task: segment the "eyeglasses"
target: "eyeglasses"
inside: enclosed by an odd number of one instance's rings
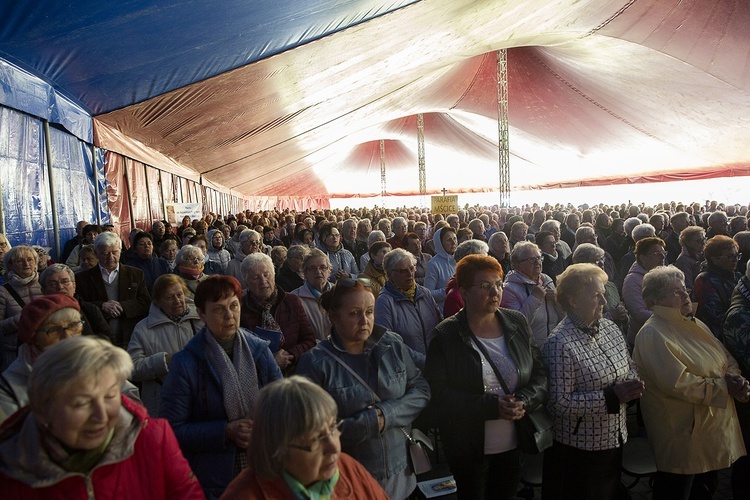
[[[45,329],[39,329],[38,332],[44,333],[50,337],[61,339],[66,333],[71,332],[76,332],[81,330],[85,322],[83,320],[79,320],[68,324],[69,325],[63,325],[52,327]]]
[[[249,246],[254,247],[258,246],[260,245],[260,241],[258,240],[246,240]]]
[[[411,267],[400,269],[395,269],[391,271],[402,275],[409,274],[410,274],[416,271],[416,266],[412,265]]]
[[[309,266],[305,271],[305,272],[310,271],[314,273],[322,272],[324,273],[330,270],[330,266]]]
[[[730,259],[728,260],[733,260],[737,261],[741,259],[742,254],[740,253],[732,253],[734,254],[729,254],[721,256],[721,258]]]
[[[532,257],[525,259],[519,261],[519,265],[521,263],[531,262],[532,263],[541,263],[543,259],[541,256],[535,256],[533,257]]]
[[[9,245],[10,244],[6,241],[2,242],[0,242],[0,248],[7,248]]]
[[[367,278],[341,278],[336,281],[334,288],[340,286],[344,288],[351,288],[355,286],[357,282],[361,283],[364,286],[371,289],[372,285],[371,280]]]
[[[690,296],[690,292],[687,289],[687,288],[683,286],[679,289],[675,290],[672,291],[673,295],[678,297],[686,295]]]
[[[662,251],[657,251],[659,252],[652,252],[645,255],[652,256],[658,256],[663,258],[667,256],[667,253]]]
[[[603,258],[599,258],[595,263],[598,267],[603,268],[605,264],[605,259]]]
[[[503,281],[499,281],[495,283],[487,282],[480,283],[482,284],[473,285],[471,286],[481,289],[483,292],[488,293],[492,290],[498,291],[498,292],[502,291],[503,287]]]
[[[310,444],[304,445],[289,444],[289,447],[301,450],[307,452],[315,452],[319,451],[324,440],[333,439],[341,435],[344,420],[342,419],[330,425],[328,432],[311,440]]]

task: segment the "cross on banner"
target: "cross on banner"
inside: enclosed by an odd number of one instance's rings
[[[442,191],[443,196],[445,196],[447,191],[444,187],[441,191]]]

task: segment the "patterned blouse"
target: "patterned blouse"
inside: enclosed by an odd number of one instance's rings
[[[630,357],[622,334],[616,324],[606,319],[601,319],[593,327],[589,327],[570,313],[555,329],[543,347],[542,354],[549,368],[549,409],[554,419],[554,432],[556,441],[582,450],[595,451],[611,449],[621,446],[627,439],[625,404],[620,404],[613,388],[615,383],[637,376],[635,365]]]

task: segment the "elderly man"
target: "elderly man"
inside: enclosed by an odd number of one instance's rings
[[[728,218],[725,212],[719,211],[715,211],[708,216],[708,227],[706,234],[707,240],[717,235],[723,235],[728,236]]]
[[[357,241],[356,237],[357,231],[357,221],[353,218],[349,218],[342,222],[340,233],[341,235],[341,242],[344,248],[349,251],[356,257],[356,245]]]
[[[86,221],[79,221],[76,226],[76,235],[65,243],[62,253],[59,260],[61,262],[66,262],[72,251],[83,241],[83,237],[82,232],[85,227],[90,223]]]
[[[76,288],[82,301],[93,303],[98,307],[107,321],[118,346],[126,347],[136,324],[149,313],[150,299],[143,271],[127,265],[120,264],[121,242],[115,233],[103,232],[93,241],[99,265],[76,275]]]
[[[679,242],[680,233],[689,226],[689,215],[685,212],[679,212],[670,217],[670,224],[672,228],[672,232],[664,239],[666,245],[667,255],[667,263],[671,264],[678,258],[681,252],[682,248]]]
[[[540,227],[540,230],[550,232],[555,237],[555,245],[557,252],[562,255],[563,259],[568,260],[572,256],[572,251],[569,245],[561,239],[561,225],[559,221],[553,219],[543,222]]]
[[[500,264],[503,270],[503,275],[505,276],[512,270],[512,266],[510,258],[510,247],[508,238],[504,232],[499,231],[491,235],[488,241],[489,249],[488,255],[496,259]]]
[[[257,231],[250,229],[245,229],[240,233],[239,240],[239,249],[235,252],[235,256],[229,263],[225,274],[235,277],[241,284],[245,284],[245,278],[243,274],[240,270],[241,264],[245,257],[253,253],[262,252],[262,237]]]
[[[290,292],[300,287],[304,283],[303,268],[303,263],[305,258],[310,251],[309,247],[305,245],[293,245],[288,249],[286,259],[276,273],[276,283],[278,287],[285,291]]]

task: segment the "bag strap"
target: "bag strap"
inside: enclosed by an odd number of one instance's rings
[[[25,305],[25,303],[18,293],[11,285],[11,284],[6,282],[3,286],[14,299],[22,309]]]
[[[486,349],[483,344],[479,341],[473,333],[471,335],[472,340],[491,367],[497,378],[500,384],[506,395],[512,394],[508,386],[504,380],[498,369],[492,361]]]
[[[372,389],[356,372],[339,357],[325,345],[322,345],[322,350],[331,357],[354,376],[357,381],[358,381],[371,392],[372,395],[376,402],[381,402],[381,400],[377,394]]]

